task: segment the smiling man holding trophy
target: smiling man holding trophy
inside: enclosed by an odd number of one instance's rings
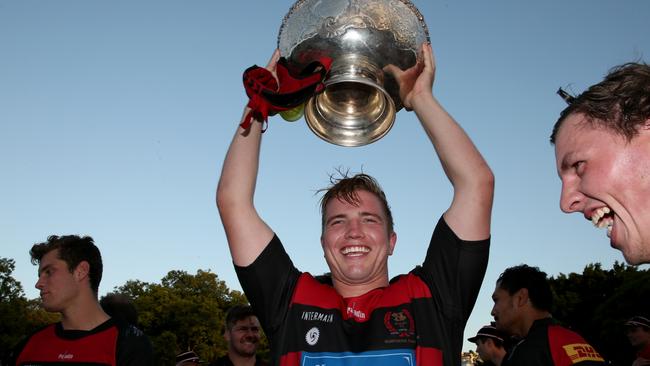
[[[488,259],[494,180],[491,170],[468,136],[432,95],[435,63],[422,16],[409,0],[308,0],[296,2],[283,21],[278,46],[266,68],[252,68],[245,71],[244,84],[250,99],[226,156],[217,190],[217,204],[239,280],[270,341],[272,362],[279,365],[459,365],[463,331],[480,289]],[[331,275],[315,277],[294,267],[278,236],[261,218],[253,203],[262,135],[268,115],[304,109],[307,122],[314,133],[328,142],[343,146],[359,146],[373,142],[385,135],[393,124],[396,111],[403,107],[415,112],[434,148],[454,191],[450,205],[437,222],[423,263],[408,273],[389,280],[387,263],[397,241],[391,212],[384,193],[375,179],[365,174],[342,176],[325,189],[321,202],[322,221],[321,244]]]

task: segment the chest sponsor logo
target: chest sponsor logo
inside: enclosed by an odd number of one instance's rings
[[[604,362],[604,359],[600,355],[591,345],[587,344],[579,343],[574,344],[563,345],[563,347],[567,355],[570,359],[573,365],[579,362],[590,361]]]
[[[353,365],[374,366],[415,366],[415,355],[413,351],[406,349],[394,349],[392,350],[370,351],[361,353],[343,352],[339,353],[331,352],[313,353],[303,352],[300,364],[302,366],[349,366]]]
[[[413,317],[407,309],[403,309],[397,312],[386,312],[384,316],[384,324],[391,335],[401,337],[409,337],[415,334]]]
[[[359,320],[365,320],[367,317],[367,315],[362,311],[354,308],[354,306],[348,306],[347,309],[347,315],[355,318]]]
[[[64,353],[59,354],[57,358],[60,360],[70,360],[74,358],[74,355],[66,351],[62,352]]]
[[[333,322],[333,314],[327,314],[319,312],[313,311],[306,311],[302,313],[301,318],[302,320],[311,321],[318,321],[322,322],[331,323]]]
[[[311,346],[313,346],[317,343],[319,339],[320,333],[319,329],[315,327],[313,327],[306,333],[305,338],[306,342]]]

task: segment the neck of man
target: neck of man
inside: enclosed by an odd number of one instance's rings
[[[61,322],[64,330],[82,330],[87,331],[95,328],[106,321],[110,318],[103,310],[96,297],[94,294],[80,294],[74,303],[69,305],[61,312],[62,316]]]
[[[248,356],[239,354],[235,352],[230,352],[229,351],[228,356],[230,360],[234,366],[254,366],[256,362],[256,355]]]
[[[504,348],[495,348],[495,350],[494,354],[492,358],[492,362],[497,366],[501,366],[503,360],[506,354],[506,352]]]
[[[635,347],[637,351],[642,351],[646,349],[647,347],[650,351],[650,341],[645,341],[647,342],[641,343]]]
[[[365,283],[349,283],[345,281],[340,280],[332,276],[332,282],[334,287],[338,294],[345,298],[355,297],[360,296],[378,288],[386,287],[389,285],[388,274],[386,273],[381,276],[378,276],[377,278]]]
[[[524,317],[517,335],[523,337],[527,336],[533,324],[537,320],[545,319],[551,317],[550,312],[543,310],[539,310],[531,306]]]

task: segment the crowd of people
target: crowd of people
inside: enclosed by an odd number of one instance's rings
[[[385,68],[398,82],[401,101],[407,110],[414,111],[432,145],[432,168],[439,161],[454,190],[449,206],[434,224],[425,259],[410,272],[389,279],[388,260],[398,245],[390,205],[378,181],[366,173],[333,175],[331,185],[322,190],[320,243],[330,272],[327,276],[314,276],[295,267],[278,236],[257,211],[254,201],[264,121],[258,121],[238,127],[223,163],[216,200],[238,277],[251,307],[236,307],[227,313],[224,335],[229,352],[212,365],[266,365],[255,357],[262,328],[270,341],[271,364],[284,365],[459,365],[464,331],[484,278],[491,243],[490,231],[495,179],[491,169],[465,131],[441,105],[432,92],[436,68],[430,44],[423,45],[420,61],[410,69]],[[562,95],[569,104],[552,130],[551,141],[555,146],[558,173],[562,182],[561,207],[564,212],[580,212],[597,227],[606,227],[610,242],[631,264],[650,263],[650,168],[650,107],[650,66],[633,62],[614,69],[605,79],[578,96]],[[123,312],[97,301],[102,272],[101,256],[91,237],[50,236],[46,242],[35,244],[30,251],[33,263],[38,265],[38,287],[44,309],[61,314],[61,321],[36,332],[17,347],[15,365],[65,364],[148,365],[153,363],[151,342]],[[498,278],[492,297],[494,323],[481,328],[469,341],[476,343],[480,358],[496,365],[604,365],[607,361],[582,336],[560,324],[551,314],[553,296],[545,272],[524,264],[506,269]],[[634,366],[650,365],[650,324],[646,314],[630,314],[626,334],[638,353]],[[203,361],[190,349],[178,355],[176,365],[195,365]],[[276,50],[265,69],[274,76],[280,56]],[[247,106],[243,116],[257,116]]]

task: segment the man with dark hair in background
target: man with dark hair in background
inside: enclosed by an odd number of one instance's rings
[[[152,349],[148,337],[134,326],[113,318],[106,314],[98,302],[98,288],[101,280],[103,267],[100,251],[89,236],[80,237],[75,235],[61,236],[48,236],[47,242],[34,244],[30,252],[32,263],[39,265],[36,288],[40,290],[40,295],[44,309],[50,312],[57,312],[61,314],[61,321],[50,325],[36,332],[20,345],[16,354],[16,365],[82,364],[113,365],[152,365]]]
[[[261,360],[257,359],[256,353],[259,345],[261,329],[258,319],[250,306],[244,305],[235,305],[227,312],[225,322],[224,333],[224,337],[228,344],[228,353],[210,365],[213,366],[265,366],[269,364]]]
[[[541,271],[536,267],[531,267],[527,265],[519,265],[505,270],[499,277],[496,284],[496,288],[492,296],[494,304],[491,314],[493,315],[497,329],[505,332],[511,336],[520,338],[520,341],[509,350],[502,364],[506,366],[566,366],[575,364],[583,366],[604,365],[604,360],[597,351],[578,334],[561,326],[552,317],[550,312],[553,304],[553,297],[546,273]]]
[[[550,140],[555,145],[556,165],[562,184],[560,205],[565,213],[579,212],[596,227],[606,229],[612,247],[621,251],[629,264],[650,263],[650,162],[650,66],[643,63],[628,63],[612,69],[602,82],[594,85],[577,97],[572,97],[560,89],[560,93],[569,104],[555,124]]]
[[[118,318],[138,327],[138,313],[136,308],[130,298],[123,294],[115,293],[110,293],[100,298],[99,302],[104,312],[113,318]]]

